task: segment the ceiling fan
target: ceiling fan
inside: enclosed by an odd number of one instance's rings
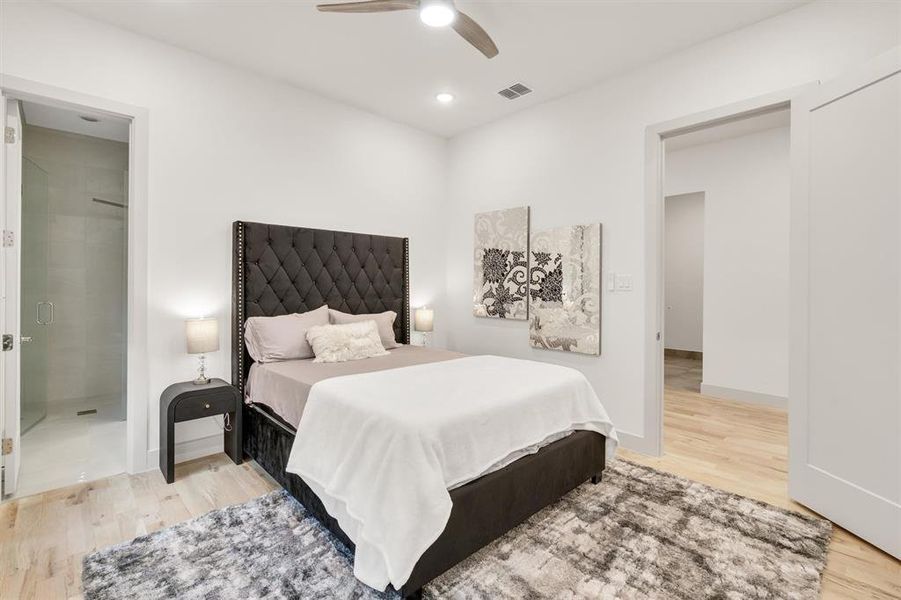
[[[318,10],[325,12],[361,13],[388,12],[403,10],[418,10],[422,22],[429,26],[436,27],[450,26],[460,35],[488,58],[492,58],[498,54],[498,49],[485,30],[469,16],[455,8],[452,0],[366,0],[355,2],[324,4],[317,5]]]

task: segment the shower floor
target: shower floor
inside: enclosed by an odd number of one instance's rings
[[[22,454],[19,482],[15,497],[22,497],[80,482],[91,481],[124,472],[126,468],[126,422],[122,418],[121,409],[99,407],[96,414],[77,416],[73,413],[65,414],[50,414],[25,433],[21,439]]]

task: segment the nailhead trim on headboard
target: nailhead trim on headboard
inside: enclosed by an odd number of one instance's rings
[[[233,247],[234,251],[233,264],[233,298],[232,361],[233,365],[232,372],[232,382],[243,395],[245,382],[243,326],[245,319],[244,265],[244,231],[242,222],[236,221],[233,225]]]

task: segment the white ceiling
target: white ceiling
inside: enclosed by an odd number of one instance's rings
[[[122,142],[129,142],[129,136],[130,120],[85,110],[77,112],[26,101],[22,101],[22,108],[26,124],[46,128]],[[97,118],[98,122],[90,122],[83,120],[82,116]]]
[[[780,127],[788,127],[790,123],[790,110],[786,108],[764,114],[732,121],[676,136],[665,140],[665,152],[672,152],[699,145],[717,142]]]
[[[67,0],[59,6],[302,87],[446,137],[589,85],[681,49],[797,7],[807,0],[618,1],[614,0],[460,0],[458,8],[480,22],[501,49],[498,57],[488,60],[450,29],[432,29],[421,24],[415,11],[374,14],[318,13],[313,2],[301,0],[272,0],[213,2],[202,0]],[[522,82],[536,91],[512,102],[495,93],[515,82]],[[446,89],[458,97],[450,106],[437,104],[433,95]]]

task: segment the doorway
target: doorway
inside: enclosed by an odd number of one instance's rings
[[[787,409],[789,373],[789,241],[791,178],[789,109],[781,109],[716,125],[666,139],[664,169],[664,342],[665,386],[701,393],[704,397]]]
[[[703,376],[704,278],[705,195],[703,191],[665,196],[664,202],[665,218],[664,246],[665,297],[664,378],[666,388],[700,393]]]
[[[70,110],[37,102],[8,99],[18,117],[21,178],[18,272],[18,318],[20,330],[19,386],[19,466],[14,493],[17,497],[126,472],[127,367],[128,189],[130,120],[84,109]]]
[[[5,276],[0,278],[0,331],[3,335],[3,351],[0,355],[0,427],[3,451],[0,457],[0,485],[4,498],[16,493],[21,464],[20,373],[22,342],[19,284],[20,252],[18,241],[21,218],[22,150],[19,102],[31,102],[80,114],[89,114],[128,124],[127,235],[127,290],[125,354],[126,369],[125,402],[126,443],[124,457],[127,473],[144,472],[156,462],[155,450],[150,449],[148,435],[149,376],[148,369],[148,203],[149,114],[147,109],[106,98],[48,85],[7,74],[0,74],[0,112],[5,118],[5,143],[0,144],[0,165],[6,177],[0,187],[0,228],[3,232],[0,256]]]
[[[710,482],[751,497],[767,497],[769,485],[783,485],[788,466],[789,272],[791,176],[789,113],[785,108],[717,124],[667,138],[663,143],[662,254],[663,439],[662,454]]]

